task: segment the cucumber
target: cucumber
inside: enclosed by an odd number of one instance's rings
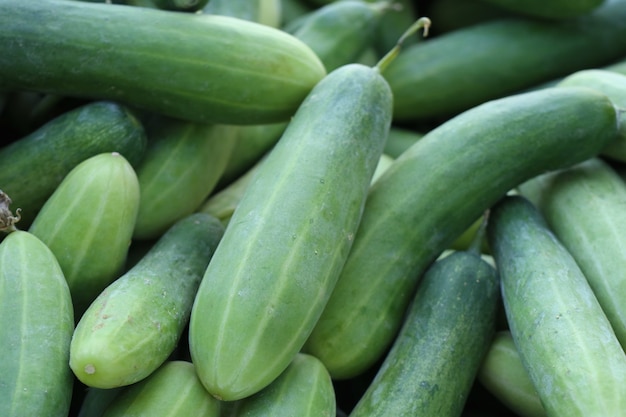
[[[542,175],[529,180],[519,187],[519,192],[538,207],[553,232],[574,258],[582,271],[609,320],[621,345],[626,349],[626,309],[623,302],[626,291],[626,278],[619,272],[626,267],[626,255],[622,249],[626,244],[622,231],[626,229],[626,215],[623,210],[626,203],[626,184],[613,168],[601,159],[593,158],[568,169]]]
[[[0,327],[0,339],[3,357],[0,363],[0,415],[5,417],[40,416],[53,417],[66,417],[69,413],[74,380],[68,364],[70,344],[74,323],[70,293],[62,271],[54,255],[43,242],[28,232],[18,230],[8,234],[0,245],[0,312],[2,316]]]
[[[307,45],[283,31],[260,24],[226,16],[190,13],[179,13],[142,7],[63,0],[42,0],[35,3],[16,0],[1,0],[0,8],[0,52],[5,58],[0,63],[0,91],[27,90],[82,97],[111,99],[154,112],[186,120],[227,124],[258,124],[287,121],[311,89],[326,73],[323,65]]]
[[[497,332],[481,365],[477,375],[477,381],[492,395],[519,417],[545,417],[546,414],[533,383],[523,365],[512,336],[509,330],[502,330]]]
[[[87,387],[82,401],[79,408],[77,417],[101,417],[109,404],[122,392],[123,392],[125,387],[121,387],[109,389],[103,389],[91,387]]]
[[[86,308],[107,285],[119,276],[125,264],[138,211],[140,192],[136,173],[127,160],[117,152],[99,154],[86,159],[71,170],[48,199],[28,230],[46,244],[56,256],[70,289],[74,308],[74,315],[77,321]]]
[[[123,155],[133,166],[137,166],[143,157],[147,144],[144,128],[137,118],[125,107],[113,102],[98,101],[89,103],[67,112],[55,118],[28,135],[0,148],[0,183],[3,190],[10,195],[15,207],[22,209],[21,227],[27,229],[45,202],[52,194],[67,174],[77,165],[88,158],[104,152],[117,152]]]
[[[626,357],[607,318],[580,268],[572,256],[549,228],[538,209],[526,199],[518,195],[506,197],[489,211],[488,237],[500,275],[503,301],[511,333],[523,364],[549,417],[566,416],[619,416],[626,407],[624,388],[626,384]]]
[[[395,121],[414,122],[447,118],[489,100],[500,98],[585,68],[605,65],[626,55],[626,1],[610,1],[587,16],[564,22],[543,21],[535,19],[500,19],[471,26],[444,34],[406,48],[398,58],[390,64],[385,74],[394,94],[394,117]]]
[[[131,386],[125,387],[111,402],[101,417],[120,417],[139,416],[162,417],[182,416],[207,417],[220,417],[220,403],[206,392],[197,377],[193,364],[186,361],[176,360],[166,362],[147,378]]]
[[[105,288],[89,307],[76,326],[70,348],[70,367],[81,382],[91,387],[102,388],[114,388],[132,384],[145,378],[162,365],[174,350],[187,323],[200,280],[223,233],[223,227],[218,220],[207,214],[195,213],[176,222],[135,266]]]
[[[307,343],[306,351],[322,359],[334,379],[350,378],[363,372],[379,359],[397,331],[412,294],[426,267],[506,192],[528,179],[546,171],[572,165],[593,156],[617,135],[616,109],[607,97],[589,89],[562,87],[515,95],[485,103],[465,112],[430,131],[395,160],[369,191],[361,221],[349,256],[326,307]]]
[[[230,16],[250,21],[255,22],[275,28],[280,28],[282,23],[281,19],[282,17],[281,8],[282,4],[281,0],[210,0],[203,8],[203,13]]]
[[[134,239],[148,240],[157,238],[177,221],[194,212],[213,191],[226,167],[234,147],[238,127],[230,125],[215,125],[191,122],[168,118],[158,117],[146,123],[146,132],[149,140],[145,157],[136,170],[140,191],[140,202],[133,234]]]
[[[495,320],[499,297],[499,284],[495,269],[481,258],[479,254],[468,252],[455,252],[436,262],[426,271],[399,333],[370,385],[351,412],[350,417],[404,416],[425,417],[457,417],[461,415],[483,358],[491,343],[495,330]]]
[[[391,157],[396,158],[412,145],[424,136],[424,134],[410,129],[397,127],[398,126],[391,126],[385,147],[384,152]]]
[[[481,0],[506,10],[535,18],[552,19],[569,19],[589,14],[594,10],[603,4],[606,0],[579,0],[575,1],[567,0],[526,0],[522,1],[512,0]]]
[[[168,10],[184,12],[196,12],[202,10],[209,2],[209,0],[151,0],[158,9]]]
[[[206,271],[195,300],[190,320],[189,341],[191,356],[201,380],[210,393],[223,400],[235,400],[254,394],[271,383],[288,365],[303,345],[324,307],[351,247],[371,179],[380,157],[391,121],[392,98],[388,86],[376,68],[350,63],[330,73],[311,91],[247,188]]]

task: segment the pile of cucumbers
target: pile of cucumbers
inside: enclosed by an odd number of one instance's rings
[[[1,417],[618,417],[626,406],[626,0],[30,0],[0,0],[0,397]]]

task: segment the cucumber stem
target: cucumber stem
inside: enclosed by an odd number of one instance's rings
[[[16,211],[15,217],[11,211],[10,212],[9,206],[12,202],[9,196],[0,189],[0,231],[8,233],[11,232],[16,231],[15,223],[16,223],[21,219],[19,207]]]
[[[402,45],[405,40],[406,39],[414,34],[422,28],[424,37],[428,36],[428,31],[431,25],[431,20],[427,17],[421,17],[408,28],[401,36],[396,43],[396,45],[380,59],[374,68],[378,70],[381,74],[385,70],[388,65],[392,62],[399,53]]]

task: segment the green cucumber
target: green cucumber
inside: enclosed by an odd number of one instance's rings
[[[324,312],[307,342],[307,351],[323,361],[334,378],[349,378],[363,372],[379,359],[396,333],[415,287],[427,266],[505,193],[524,181],[543,172],[575,164],[596,154],[618,134],[616,109],[607,97],[589,89],[562,87],[515,95],[485,103],[465,112],[430,131],[395,160],[370,190],[352,249]]]
[[[203,9],[209,2],[209,0],[151,0],[157,8],[165,10],[177,11],[186,12],[196,12]]]
[[[145,157],[136,170],[140,189],[140,202],[133,235],[134,239],[148,240],[157,238],[178,220],[194,212],[213,191],[226,167],[234,147],[238,127],[230,125],[216,125],[184,121],[176,119],[158,117],[150,122],[146,122],[146,132],[149,139]]]
[[[521,1],[517,0],[481,0],[506,10],[535,18],[552,19],[569,19],[589,14],[594,10],[603,4],[606,0],[578,0],[574,1],[570,0],[525,0]]]
[[[78,417],[101,417],[110,403],[122,392],[123,392],[125,387],[121,387],[109,389],[103,389],[92,387],[87,387],[82,401],[78,410]]]
[[[502,330],[497,332],[477,374],[477,381],[491,394],[519,417],[545,417],[546,414],[533,383],[523,365],[512,336],[509,330]]]
[[[518,195],[506,197],[489,210],[488,237],[500,275],[503,301],[510,330],[522,362],[536,389],[548,417],[620,416],[626,407],[624,388],[626,384],[626,357],[608,320],[577,262],[549,228],[538,209],[525,198]]]
[[[370,385],[351,412],[349,417],[386,417],[391,416],[436,417],[457,417],[461,415],[481,363],[491,343],[495,330],[495,320],[499,297],[499,285],[496,270],[476,253],[466,252],[454,252],[436,262],[426,271],[399,333]]]
[[[323,65],[307,45],[283,31],[260,24],[226,16],[191,13],[179,13],[142,7],[63,0],[42,0],[35,3],[16,0],[1,0],[0,8],[0,52],[5,58],[0,63],[0,90],[28,90],[91,98],[96,97],[116,100],[150,111],[188,120],[226,124],[258,124],[287,121],[311,89],[326,73]]]
[[[74,380],[68,364],[70,344],[74,323],[70,293],[62,271],[54,255],[43,242],[28,232],[18,230],[8,234],[0,245],[0,312],[3,320],[0,326],[0,339],[2,347],[2,360],[0,364],[0,414],[4,417],[40,416],[53,417],[66,417],[69,413]]]
[[[256,393],[273,381],[287,366],[303,345],[324,307],[351,247],[371,179],[380,157],[391,121],[392,98],[388,86],[376,68],[351,63],[333,71],[311,91],[247,188],[205,273],[192,310],[189,333],[190,352],[203,384],[214,396],[226,400],[236,400]]]
[[[71,170],[48,199],[28,230],[44,242],[56,256],[69,286],[72,296],[75,317],[77,321],[86,308],[107,285],[119,276],[125,263],[138,211],[140,194],[139,185],[135,171],[126,159],[117,152],[99,154],[86,159]]]
[[[123,389],[111,402],[101,417],[122,417],[139,416],[162,417],[184,416],[205,417],[220,417],[220,403],[207,393],[198,379],[193,364],[186,361],[176,360],[166,362],[150,376],[139,382]]]
[[[605,65],[626,55],[626,1],[619,0],[608,2],[592,14],[567,22],[542,21],[535,19],[501,19],[482,23],[434,37],[424,42],[410,46],[390,65],[385,74],[394,94],[394,119],[398,121],[418,121],[447,118],[489,100],[500,98],[585,68]]]
[[[26,228],[30,225],[42,206],[69,172],[77,165],[88,158],[104,152],[117,152],[123,155],[133,166],[137,166],[143,157],[147,141],[143,126],[128,109],[116,103],[99,101],[84,105],[58,116],[28,135],[0,148],[0,183],[3,191],[10,195],[15,206],[22,209],[22,226]]]
[[[626,244],[626,238],[622,232],[626,227],[626,214],[623,209],[626,204],[626,184],[613,168],[601,159],[592,158],[566,170],[541,175],[526,182],[519,187],[519,192],[539,208],[553,232],[572,255],[583,272],[600,304],[612,325],[614,332],[626,350],[626,310],[623,300],[626,295],[626,279],[620,271],[626,269],[626,255],[623,249]]]
[[[229,16],[254,22],[276,28],[280,27],[282,23],[281,4],[281,0],[210,0],[203,9],[204,13]]]
[[[132,384],[148,376],[166,360],[174,350],[187,323],[200,280],[223,233],[223,227],[217,219],[205,213],[195,213],[176,222],[139,261],[136,265],[105,288],[89,307],[76,326],[72,340],[70,352],[70,366],[80,381],[89,386],[99,388],[114,388]]]
[[[403,152],[424,136],[424,134],[410,129],[391,126],[385,147],[384,153],[396,159]]]

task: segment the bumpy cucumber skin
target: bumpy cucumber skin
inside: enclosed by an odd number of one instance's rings
[[[551,229],[576,260],[588,281],[610,322],[622,346],[626,348],[626,311],[623,300],[626,293],[626,279],[620,271],[626,270],[626,254],[623,249],[626,243],[623,233],[626,228],[626,185],[621,177],[602,159],[592,158],[566,170],[545,174],[534,178],[519,186],[519,192],[534,203],[538,207]]]
[[[391,121],[392,98],[388,86],[377,70],[358,64],[351,64],[335,70],[316,86],[302,104],[283,135],[261,166],[235,211],[222,240],[203,278],[192,311],[189,333],[190,352],[202,382],[213,395],[226,400],[238,399],[258,392],[278,376],[301,348],[322,311],[352,245],[371,178],[380,158]]]
[[[522,196],[508,196],[491,208],[487,231],[489,240],[500,275],[503,301],[510,330],[524,365],[535,387],[548,416],[607,416],[620,415],[626,407],[624,388],[626,384],[626,358],[611,326],[581,270],[572,256],[551,231],[537,208]]]
[[[0,90],[29,90],[74,96],[112,99],[154,112],[187,120],[228,124],[262,124],[288,120],[311,89],[326,73],[318,57],[302,42],[283,31],[259,24],[226,16],[190,13],[178,13],[141,7],[62,0],[45,0],[35,3],[16,0],[1,0],[0,41],[4,58],[0,63]]]
[[[2,360],[0,364],[0,415],[7,417],[37,416],[66,417],[70,409],[73,384],[73,376],[68,366],[70,342],[74,324],[70,293],[59,264],[45,244],[28,232],[18,230],[9,234],[0,245],[0,306],[3,320],[0,326],[0,338],[2,346]]]
[[[71,170],[48,199],[28,230],[43,241],[54,253],[62,269],[69,286],[74,307],[75,317],[78,320],[91,301],[112,281],[120,275],[125,263],[138,211],[140,191],[136,173],[127,160],[120,154],[107,152],[96,155],[85,160]]]
[[[101,417],[118,417],[139,416],[162,417],[184,416],[205,417],[220,417],[220,404],[217,400],[207,393],[198,379],[193,364],[186,361],[176,360],[166,362],[150,376],[134,385],[125,387],[106,409]]]
[[[93,302],[79,321],[74,332],[70,349],[70,365],[78,379],[88,386],[99,388],[113,388],[132,384],[146,377],[162,364],[174,350],[187,323],[198,286],[208,263],[223,234],[223,225],[215,218],[205,213],[194,213],[175,223],[136,265],[109,285]]]
[[[486,101],[502,97],[585,68],[605,65],[624,56],[626,52],[626,1],[611,1],[588,16],[566,22],[506,19],[487,22],[451,32],[408,47],[389,65],[384,74],[394,92],[394,118],[399,121],[415,121],[449,117]]]
[[[499,285],[496,271],[477,254],[466,252],[455,252],[433,264],[425,274],[406,317],[404,324],[393,345],[370,385],[350,414],[351,417],[385,417],[389,416],[440,417],[453,417],[461,414],[482,360],[490,345],[495,329],[495,320],[499,297]]]
[[[146,130],[149,140],[145,157],[136,170],[140,191],[140,203],[132,238],[146,240],[158,238],[177,221],[195,211],[214,189],[226,166],[234,147],[238,127],[230,125],[214,125],[190,122],[167,118],[161,118],[151,123],[146,123]]]
[[[99,101],[84,105],[59,116],[28,135],[6,146],[0,147],[0,183],[4,192],[11,196],[14,206],[22,209],[20,226],[23,230],[27,229],[47,199],[70,171],[83,160],[103,152],[117,152],[123,155],[133,166],[137,166],[143,157],[147,142],[143,126],[128,109],[116,103]]]
[[[462,114],[429,132],[401,155],[373,185],[367,198],[362,218],[353,247],[326,307],[306,345],[306,351],[322,359],[334,378],[348,378],[363,372],[380,357],[396,332],[417,282],[427,266],[493,204],[508,191],[524,181],[543,172],[571,165],[593,156],[617,135],[616,111],[609,99],[588,89],[576,88],[555,88],[512,96],[486,103]]]

